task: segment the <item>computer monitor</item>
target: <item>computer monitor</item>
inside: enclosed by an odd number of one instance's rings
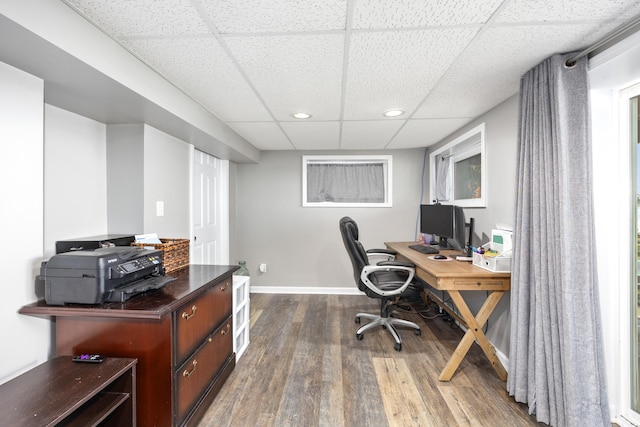
[[[440,248],[449,248],[467,253],[467,243],[465,240],[465,228],[466,226],[464,212],[460,206],[436,204],[433,205],[421,205],[420,214],[420,232],[424,234],[430,234],[438,237]]]

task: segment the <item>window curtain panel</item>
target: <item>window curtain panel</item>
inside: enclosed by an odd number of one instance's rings
[[[592,198],[591,144],[589,114],[589,93],[586,57],[572,67],[564,66],[569,55],[555,55],[529,71],[521,80],[520,91],[516,212],[512,277],[509,371],[507,390],[517,401],[528,404],[530,414],[535,414],[538,421],[555,426],[610,426],[608,407],[597,284]]]
[[[338,163],[334,164],[309,164],[307,168],[307,202],[360,203],[383,203],[385,199],[384,166],[380,163],[370,163],[347,164]]]
[[[435,181],[435,187],[436,199],[439,201],[445,201],[449,200],[449,184],[448,186],[449,178],[448,180],[449,172],[449,160],[448,155],[441,155],[436,157],[435,168],[435,172],[436,176]]]

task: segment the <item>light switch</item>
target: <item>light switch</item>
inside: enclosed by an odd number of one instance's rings
[[[162,201],[157,201],[156,204],[156,209],[157,215],[158,217],[163,216],[164,216],[164,202]]]

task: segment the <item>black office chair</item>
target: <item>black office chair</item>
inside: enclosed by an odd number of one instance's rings
[[[362,340],[365,331],[376,326],[381,326],[389,331],[395,340],[394,349],[398,351],[402,350],[402,341],[394,325],[412,327],[416,336],[421,334],[420,328],[416,323],[401,319],[392,317],[392,308],[399,298],[417,295],[423,287],[419,283],[414,283],[415,268],[412,263],[395,261],[394,252],[386,250],[372,250],[366,251],[358,239],[358,227],[354,220],[349,217],[343,217],[340,221],[340,229],[345,247],[351,260],[354,272],[354,279],[359,289],[371,298],[381,299],[380,315],[365,313],[357,313],[355,320],[359,325],[361,318],[370,319],[370,322],[360,327],[356,332],[357,339]],[[373,266],[369,262],[369,256],[378,255],[393,257],[393,260],[379,262]]]

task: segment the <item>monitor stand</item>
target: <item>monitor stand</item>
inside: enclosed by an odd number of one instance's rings
[[[438,249],[442,250],[445,249],[450,249],[452,248],[448,245],[447,238],[441,237],[439,237],[439,242],[436,244],[432,246],[434,246]]]

